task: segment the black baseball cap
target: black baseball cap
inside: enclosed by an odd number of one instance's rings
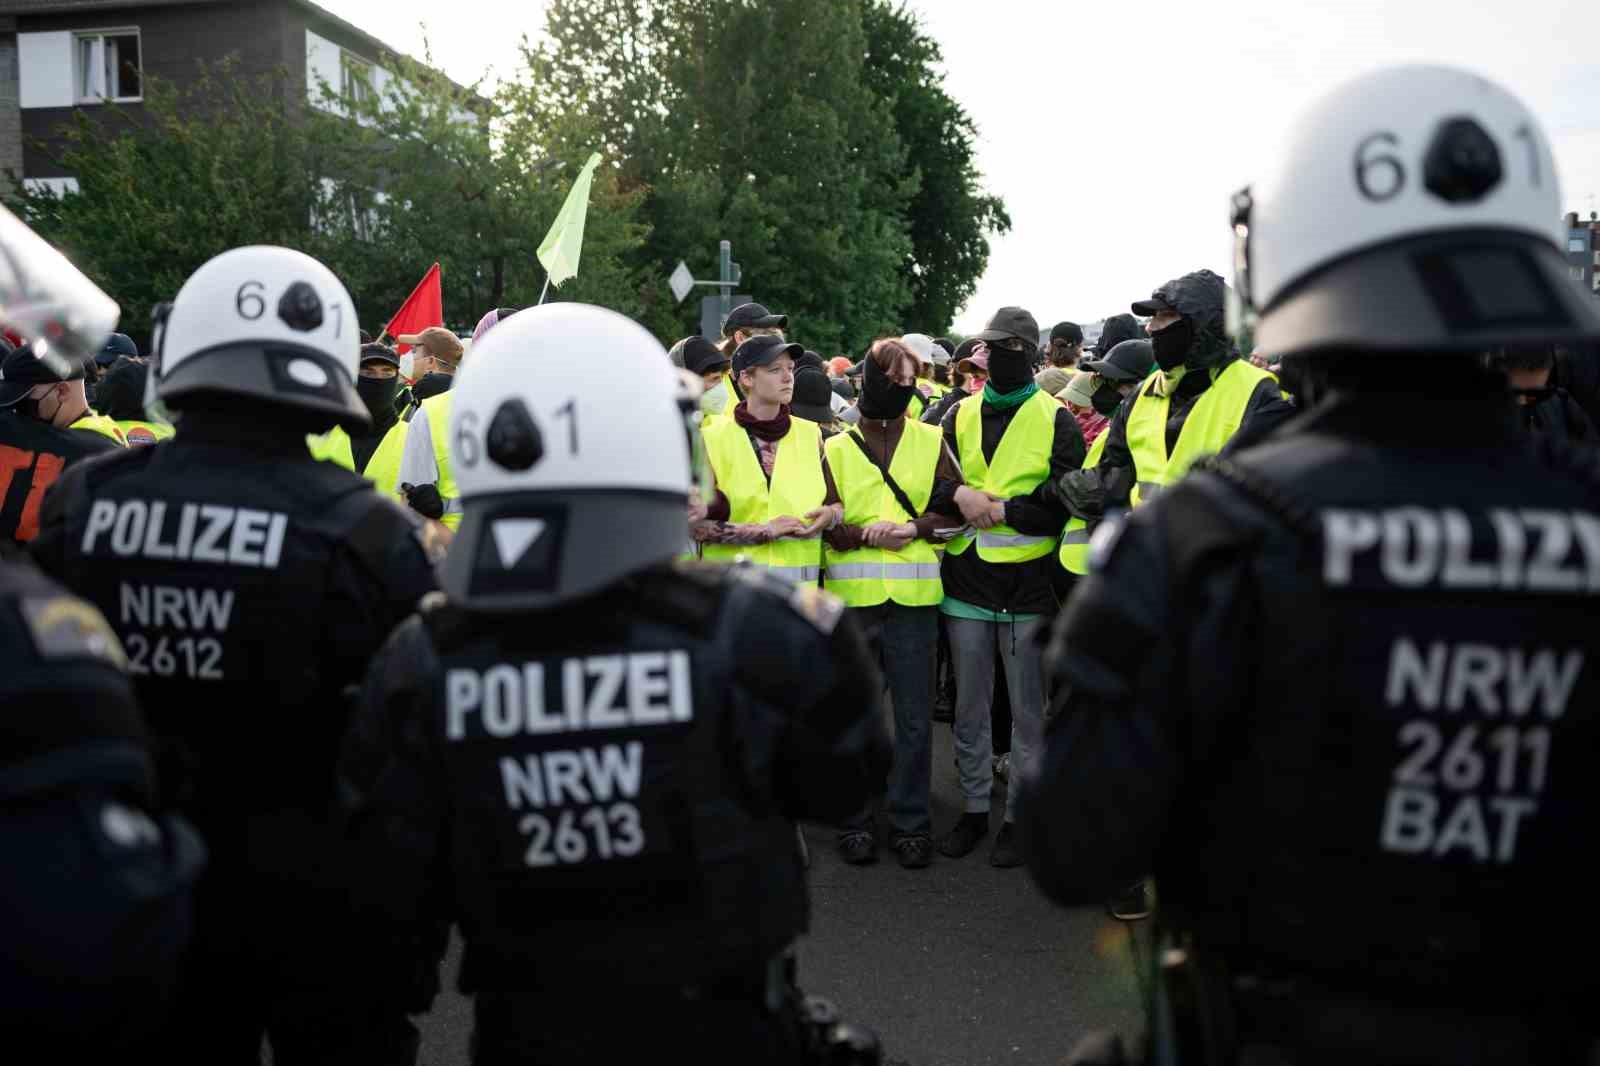
[[[757,303],[746,303],[734,308],[729,314],[723,324],[723,335],[728,337],[735,328],[769,328],[786,329],[788,321],[787,316],[774,314],[764,306]]]
[[[730,363],[727,357],[713,344],[703,336],[693,335],[680,342],[684,368],[692,373],[699,375],[726,369]]]
[[[831,423],[834,417],[831,406],[833,391],[826,374],[820,367],[802,366],[795,374],[794,389],[790,405],[791,413],[798,417],[821,424]]]
[[[1050,332],[1049,338],[1052,342],[1059,339],[1064,339],[1070,344],[1081,344],[1084,338],[1083,331],[1078,324],[1068,321],[1063,321],[1055,325]]]
[[[366,343],[361,346],[359,364],[380,361],[399,369],[400,360],[394,351],[385,345],[374,343]]]
[[[1153,345],[1148,339],[1136,338],[1119,342],[1102,358],[1082,361],[1081,368],[1116,383],[1131,383],[1143,380],[1154,367]]]
[[[79,361],[72,361],[69,373],[64,376],[58,374],[34,354],[31,347],[21,347],[7,354],[0,363],[0,407],[14,406],[36,386],[42,384],[54,384],[64,381],[82,379],[85,375],[84,367]]]
[[[989,341],[1012,338],[1022,340],[1029,349],[1037,349],[1040,332],[1034,316],[1021,307],[1007,306],[1000,309],[990,318],[984,330],[974,335],[971,339]]]
[[[128,335],[122,333],[112,332],[108,337],[100,352],[95,356],[95,363],[104,366],[108,366],[114,363],[121,357],[137,357],[139,353],[136,345]]]
[[[732,358],[732,370],[735,375],[741,374],[744,370],[767,365],[785,355],[795,359],[803,354],[804,348],[801,344],[785,342],[781,337],[771,335],[759,335],[748,339],[737,348]]]

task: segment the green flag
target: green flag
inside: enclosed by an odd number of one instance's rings
[[[601,155],[595,152],[588,159],[575,181],[556,219],[537,251],[537,257],[547,272],[547,282],[558,286],[578,273],[588,200],[594,170],[601,161]]]

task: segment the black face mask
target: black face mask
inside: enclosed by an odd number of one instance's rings
[[[355,389],[375,423],[383,423],[396,417],[394,407],[400,383],[398,375],[392,377],[384,378],[358,377]]]
[[[1150,335],[1156,363],[1163,371],[1170,371],[1183,364],[1193,346],[1195,335],[1195,327],[1192,320],[1186,316],[1163,329]]]
[[[1014,392],[1026,386],[1032,379],[1030,355],[1026,352],[994,347],[989,347],[989,382],[996,392],[1003,394]]]
[[[865,363],[862,394],[858,406],[862,417],[875,420],[890,420],[899,418],[905,411],[915,390],[914,384],[904,386],[895,384],[885,371],[880,368],[874,359],[868,358]]]
[[[1119,390],[1114,386],[1108,383],[1102,383],[1094,391],[1091,396],[1091,403],[1095,411],[1104,416],[1111,416],[1122,403],[1123,397]]]

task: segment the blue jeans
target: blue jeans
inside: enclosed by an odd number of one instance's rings
[[[931,835],[930,796],[931,774],[931,715],[934,660],[938,636],[938,607],[909,607],[890,602],[880,605],[848,609],[871,643],[892,702],[894,722],[894,752],[885,805],[893,836]],[[844,822],[840,832],[872,831],[872,804]]]

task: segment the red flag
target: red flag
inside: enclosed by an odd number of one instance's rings
[[[396,338],[402,335],[414,335],[431,326],[443,326],[440,264],[436,261],[427,272],[386,326],[387,333]],[[397,350],[401,354],[407,352],[411,346],[399,343]]]

